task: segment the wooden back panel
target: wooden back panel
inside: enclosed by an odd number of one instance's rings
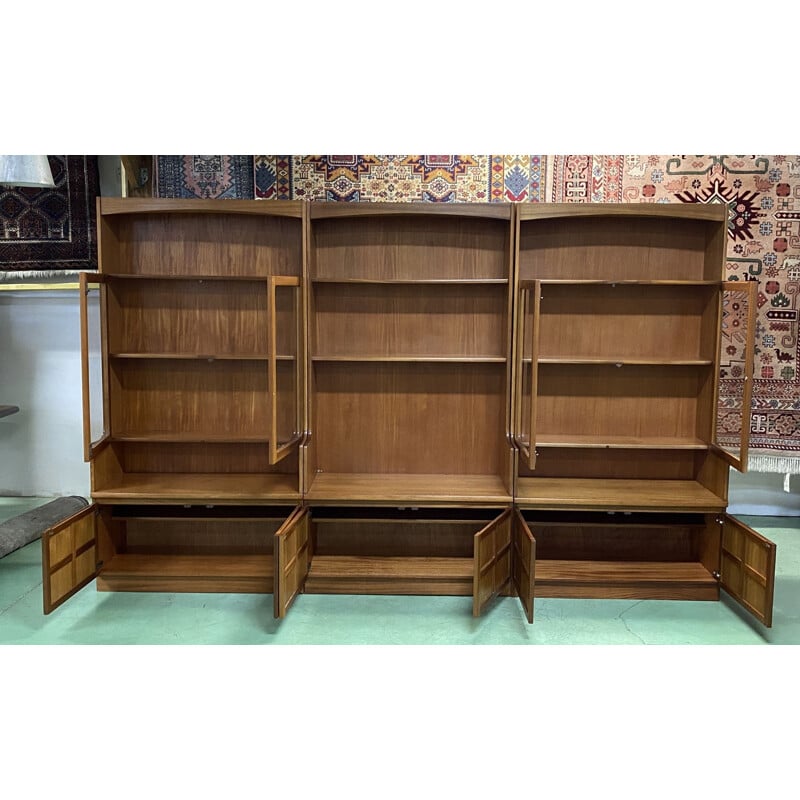
[[[541,290],[539,340],[539,357],[544,358],[596,357],[665,360],[714,360],[714,336],[708,334],[709,323],[716,319],[717,291],[714,286],[657,286],[554,284],[544,284]]]
[[[312,356],[416,355],[421,356],[485,356],[505,359],[507,355],[508,301],[506,284],[441,285],[347,284],[314,284],[314,314],[312,320]]]
[[[676,450],[557,448],[541,447],[537,458],[535,471],[531,471],[520,461],[519,473],[520,477],[637,479],[692,480],[696,477],[696,452],[689,450]]]
[[[171,353],[226,356],[254,356],[265,358],[267,354],[267,285],[265,281],[165,280],[135,280],[111,278],[108,282],[109,349],[111,353],[158,354]],[[279,293],[277,326],[279,353],[288,354],[292,351],[293,337],[291,298]]]
[[[536,423],[537,435],[552,434],[595,435],[601,440],[603,436],[660,437],[698,437],[701,432],[697,430],[698,397],[704,376],[713,367],[678,366],[598,365],[540,364],[538,371],[538,387]]]
[[[266,363],[222,360],[211,361],[172,359],[116,359],[111,369],[111,435],[166,433],[253,436],[268,438],[269,425]],[[287,416],[286,425],[291,428],[294,409],[285,404],[279,407],[280,412]],[[287,361],[286,380],[292,379],[292,363]]]
[[[300,275],[302,268],[302,224],[299,218],[227,213],[222,205],[217,213],[157,213],[123,214],[106,218],[103,230],[113,229],[113,247],[104,249],[101,270],[106,273],[157,275],[239,276]]]
[[[130,473],[271,473],[292,474],[297,472],[298,453],[291,453],[276,465],[270,465],[266,443],[223,443],[125,442],[112,444],[112,448],[116,449],[123,472]]]
[[[483,219],[475,217],[434,216],[432,211],[429,215],[365,216],[346,218],[312,219],[312,279],[351,279],[355,278],[391,280],[470,279],[509,279],[510,224],[507,219]]]
[[[719,264],[710,264],[706,256],[710,230],[721,223],[679,218],[598,216],[594,217],[566,217],[523,221],[520,226],[519,257],[519,277],[524,280],[537,278],[571,280],[720,280]]]
[[[507,448],[505,432],[507,393],[505,364],[348,363],[320,362],[315,365],[314,402],[317,469],[328,472],[403,473],[505,474],[503,447]]]

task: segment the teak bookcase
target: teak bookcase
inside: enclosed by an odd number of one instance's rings
[[[305,252],[304,204],[292,202],[273,204],[235,201],[99,199],[98,204],[99,275],[81,274],[85,457],[90,462],[93,505],[43,537],[45,611],[51,610],[96,575],[98,589],[148,591],[273,591],[273,534],[290,519],[301,498],[299,448],[303,433],[305,386],[303,276]],[[100,287],[99,333],[94,339],[87,297],[90,282]],[[89,408],[93,382],[102,383],[102,409]],[[100,341],[93,359],[89,341]]]
[[[727,208],[716,205],[555,204],[517,207],[514,403],[514,438],[518,448],[515,502],[536,542],[536,592],[537,596],[690,599],[718,599],[722,587],[767,625],[771,624],[775,545],[726,513],[729,465],[744,470],[748,445],[756,283],[724,281]],[[739,407],[718,409],[720,370],[725,367],[739,377]]]
[[[723,587],[765,624],[771,624],[776,547],[726,513],[729,466],[746,467],[755,303],[753,282],[725,282],[726,217],[722,206],[267,203],[262,201],[101,200],[98,206],[100,272],[82,276],[83,287],[100,289],[99,320],[82,294],[86,457],[91,463],[93,505],[42,537],[46,613],[95,577],[100,590],[272,592],[276,617],[284,617],[299,592],[471,595],[476,616],[499,594],[518,594],[530,622],[536,596],[717,599]],[[738,379],[740,402],[719,407],[719,370]],[[102,385],[102,409],[89,408],[92,385]],[[93,353],[93,322],[100,333]]]

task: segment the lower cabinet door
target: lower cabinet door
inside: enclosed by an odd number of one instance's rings
[[[274,617],[280,619],[284,618],[297,595],[303,591],[312,561],[311,515],[309,509],[298,507],[274,535]]]
[[[726,515],[722,518],[722,531],[720,569],[720,586],[749,612],[766,626],[771,628],[772,622],[776,559],[776,545],[734,517]]]
[[[517,509],[515,509],[512,523],[512,580],[514,588],[523,606],[529,623],[533,623],[536,555],[536,542],[527,523]]]
[[[473,616],[479,616],[489,603],[509,586],[511,579],[512,545],[512,512],[509,508],[474,535],[473,580]]]
[[[97,520],[99,512],[96,505],[92,504],[47,530],[42,534],[43,605],[45,614],[49,614],[95,578],[98,572]]]

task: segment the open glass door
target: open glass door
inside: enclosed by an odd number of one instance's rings
[[[107,298],[105,276],[98,273],[80,272],[79,277],[81,353],[84,445],[84,459],[87,463],[107,442],[109,437],[108,380],[108,351],[104,322],[107,318]]]
[[[535,400],[537,389],[538,323],[541,291],[539,281],[520,281],[519,287],[518,308],[515,348],[516,357],[514,403],[514,436],[515,442],[529,468],[534,470],[536,461],[535,438]]]
[[[473,563],[473,616],[480,616],[488,603],[505,589],[511,578],[511,509],[508,509],[486,526],[474,536]]]
[[[269,278],[268,295],[268,314],[270,419],[269,456],[270,464],[274,464],[284,458],[300,440],[303,428],[302,411],[301,357],[303,350],[303,329],[300,278],[288,276],[273,276]]]
[[[310,568],[312,557],[312,547],[309,509],[298,507],[275,534],[274,545],[274,617],[281,619],[285,617],[296,596],[302,591]]]
[[[97,524],[98,510],[96,505],[91,505],[42,533],[42,560],[44,613],[48,614],[63,603],[97,576],[98,570],[98,547]]]
[[[717,396],[714,437],[715,451],[740,472],[746,471],[750,433],[755,331],[757,304],[757,283],[753,281],[732,281],[721,283],[721,324],[718,359],[719,381]]]
[[[512,569],[512,578],[514,586],[525,611],[529,623],[533,623],[534,605],[536,542],[526,522],[519,511],[515,509],[514,513],[512,539],[513,546]]]
[[[720,586],[767,627],[771,627],[772,621],[776,558],[776,545],[743,523],[727,515],[722,520],[722,540],[720,570]]]

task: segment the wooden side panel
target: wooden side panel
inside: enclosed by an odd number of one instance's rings
[[[771,627],[772,621],[776,555],[776,548],[775,544],[741,522],[732,517],[726,515],[723,520],[720,580],[721,587],[767,627]]]
[[[298,507],[275,535],[274,544],[274,618],[284,618],[296,596],[302,591],[310,568],[312,557],[312,549],[310,520],[311,516],[309,510]]]
[[[536,556],[536,542],[526,522],[518,510],[514,510],[513,531],[512,579],[515,589],[524,609],[529,623],[533,623],[534,609],[535,574]]]
[[[42,538],[43,605],[45,615],[50,613],[97,576],[97,506],[91,505],[44,532]]]
[[[479,616],[490,601],[505,589],[511,578],[511,509],[507,509],[474,536],[473,577],[473,616]]]

